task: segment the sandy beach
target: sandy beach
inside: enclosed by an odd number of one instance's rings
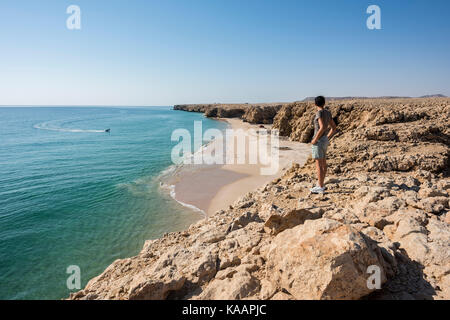
[[[279,150],[279,169],[266,177],[257,169],[266,169],[257,165],[183,165],[170,172],[177,200],[202,208],[208,217],[190,225],[186,230],[166,234],[160,238],[146,241],[138,256],[116,260],[99,277],[92,279],[84,289],[71,295],[69,299],[109,299],[278,300],[414,300],[448,299],[450,295],[448,269],[450,258],[448,252],[450,233],[449,205],[450,183],[448,168],[449,142],[449,99],[386,99],[331,101],[328,108],[339,124],[339,133],[335,136],[328,152],[329,173],[326,180],[327,190],[324,194],[311,194],[310,189],[317,181],[315,161],[304,161],[309,155],[310,127],[316,113],[308,102],[295,102],[279,110],[273,121],[273,126],[296,143],[284,139],[259,150],[270,149],[272,161],[275,149]],[[244,128],[252,134],[239,133],[239,137],[268,137],[260,124],[256,127],[231,119],[230,128]],[[380,269],[379,288],[368,286],[368,271],[375,266]],[[220,134],[216,132],[216,143],[208,143],[197,156],[220,150]],[[265,119],[257,116],[267,110],[260,107],[252,109],[254,118]],[[245,156],[252,157],[253,146]],[[278,176],[263,187],[258,186]],[[282,173],[292,161],[296,163]],[[274,162],[262,161],[266,165]]]
[[[193,206],[201,210],[208,216],[212,215],[219,210],[225,209],[242,196],[250,192],[280,176],[289,168],[293,162],[303,165],[306,161],[310,154],[310,148],[308,144],[290,141],[284,137],[280,137],[279,144],[279,164],[278,169],[275,174],[265,175],[261,174],[262,164],[248,164],[248,161],[244,164],[204,165],[188,165],[184,166],[179,170],[169,179],[168,184],[172,185],[173,195],[176,200],[186,205]],[[255,131],[262,129],[257,125],[253,125],[245,122],[239,119],[217,119],[228,122],[231,129],[236,130],[241,129],[250,134],[252,128]],[[210,152],[210,148],[214,148],[214,145],[210,145],[201,152]],[[272,125],[264,125],[264,128],[270,130]]]

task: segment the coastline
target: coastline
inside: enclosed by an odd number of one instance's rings
[[[201,165],[197,166],[193,165],[183,166],[166,183],[170,185],[171,194],[174,199],[183,205],[192,209],[202,211],[206,217],[210,217],[217,211],[225,209],[238,199],[247,193],[253,191],[275,179],[281,177],[286,170],[295,162],[302,165],[306,162],[310,154],[310,149],[309,145],[302,143],[293,141],[280,137],[279,148],[279,166],[276,174],[266,175],[262,175],[260,171],[263,166],[260,164],[245,164]],[[215,118],[219,121],[226,121],[229,125],[229,129],[236,130],[242,129],[247,132],[252,129],[256,130],[260,129],[258,125],[248,123],[236,118]],[[214,148],[214,143],[201,150],[202,153],[210,152],[210,148]],[[265,129],[271,129],[271,125],[265,125]]]
[[[330,102],[329,109],[337,120],[339,130],[330,146],[328,154],[329,173],[326,180],[327,190],[323,195],[311,194],[309,190],[317,181],[315,163],[309,160],[302,166],[295,163],[278,178],[253,191],[247,193],[228,207],[193,224],[185,231],[168,233],[158,239],[146,241],[140,253],[134,257],[116,260],[100,275],[90,280],[84,289],[70,295],[69,299],[130,299],[235,300],[250,299],[273,300],[401,300],[450,299],[450,277],[448,273],[450,262],[450,202],[449,148],[450,98],[440,99],[358,100]],[[309,128],[315,113],[310,104],[299,102],[282,108],[273,119],[273,125],[282,135],[299,142],[309,141],[312,133]],[[368,269],[374,266],[379,268],[380,290],[367,285]],[[223,193],[237,181],[246,179],[239,177],[219,188]]]

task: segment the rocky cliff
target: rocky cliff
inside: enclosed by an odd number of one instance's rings
[[[414,99],[331,101],[327,106],[338,125],[339,132],[334,142],[335,146],[331,150],[330,159],[334,173],[341,173],[341,168],[355,167],[354,170],[385,171],[409,171],[421,169],[437,173],[448,170],[449,166],[450,140],[450,98],[441,99]],[[312,103],[293,103],[282,108],[274,118],[274,128],[280,129],[280,135],[289,136],[292,140],[306,143],[311,141],[313,133],[312,121],[315,113],[315,109]]]
[[[323,195],[311,195],[309,190],[316,182],[314,163],[311,159],[303,168],[295,165],[280,178],[242,197],[233,206],[191,226],[186,231],[170,233],[159,239],[147,241],[140,254],[135,257],[115,261],[100,275],[89,282],[85,289],[71,295],[72,299],[450,299],[450,222],[449,203],[450,181],[448,174],[450,99],[414,99],[408,100],[332,102],[329,107],[338,124],[339,132],[329,147],[329,167],[331,173],[326,180],[327,192]],[[312,132],[310,128],[314,110],[309,103],[294,103],[280,108],[274,119],[274,126],[294,140],[308,142]],[[377,290],[367,283],[374,265],[380,271],[379,278],[381,289]]]
[[[287,104],[279,103],[275,103],[271,104],[203,104],[181,105],[175,105],[173,110],[180,110],[192,112],[200,112],[204,113],[206,117],[233,118],[240,118],[244,121],[254,124],[271,124],[278,111]]]

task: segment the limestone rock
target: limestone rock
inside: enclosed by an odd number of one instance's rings
[[[446,208],[449,208],[449,199],[448,197],[444,197],[438,196],[440,197],[431,197],[423,199],[419,202],[417,206],[427,212],[437,214],[441,212]]]
[[[304,224],[280,233],[274,239],[270,247],[267,258],[267,277],[274,283],[291,294],[296,299],[358,299],[373,291],[367,287],[367,268],[372,265],[380,266],[382,284],[386,281],[385,275],[382,266],[384,262],[380,261],[377,254],[366,241],[362,235],[351,228],[336,221],[322,218],[318,220],[308,220]]]
[[[293,296],[284,292],[280,292],[282,291],[278,292],[269,300],[295,300]]]
[[[233,274],[232,278],[217,279],[213,280],[203,291],[197,298],[199,299],[214,300],[238,300],[250,297],[255,295],[259,292],[260,288],[260,284],[258,280],[247,272],[240,272]]]
[[[264,204],[263,204],[259,213],[260,216],[265,220],[267,220],[270,216],[275,215],[284,215],[285,213],[284,209],[283,209],[272,203],[266,203]]]
[[[169,278],[165,277],[162,279],[153,279],[146,281],[138,283],[135,287],[131,288],[128,299],[132,300],[165,300],[170,291],[180,290],[183,286],[185,282],[186,278],[182,276],[179,276],[175,278]]]
[[[317,219],[321,217],[321,215],[319,212],[315,213],[304,209],[298,210],[292,210],[284,214],[272,214],[269,218],[264,225],[264,230],[268,233],[272,235],[276,235],[281,232],[287,229],[292,228],[298,225],[302,224],[307,220]]]
[[[102,274],[90,280],[84,289],[71,295],[70,299],[276,299],[450,299],[450,212],[449,208],[450,98],[433,99],[370,99],[330,100],[326,104],[339,128],[329,147],[328,170],[335,173],[326,180],[327,192],[321,196],[311,196],[308,189],[317,182],[315,162],[309,159],[304,166],[294,165],[275,180],[244,196],[231,206],[195,223],[184,231],[167,233],[159,239],[147,241],[138,256],[114,261]],[[273,123],[273,127],[291,140],[309,143],[313,134],[312,120],[316,109],[310,101],[287,104],[176,105],[174,109],[205,113],[209,117],[237,117],[249,122]],[[367,289],[368,265],[380,265],[382,290]]]
[[[247,212],[240,216],[236,219],[234,219],[228,230],[229,231],[233,231],[244,227],[250,223],[253,222],[264,222],[260,218],[256,212],[252,212],[248,211]]]
[[[448,197],[448,194],[442,190],[440,190],[437,188],[423,188],[418,192],[418,196],[423,199],[425,198],[436,197]]]

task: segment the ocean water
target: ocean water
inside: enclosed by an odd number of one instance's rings
[[[127,108],[95,107],[25,107],[15,108],[1,107],[0,112],[0,299],[59,299],[67,297],[71,291],[67,287],[67,267],[73,265],[80,266],[82,287],[93,277],[97,276],[114,260],[135,255],[140,251],[145,240],[159,237],[166,232],[181,230],[202,217],[201,213],[187,208],[173,200],[160,184],[160,174],[171,167],[171,149],[178,143],[170,141],[173,129],[185,128],[193,132],[194,121],[203,121],[203,129],[214,128],[225,129],[225,123],[204,118],[201,114],[173,110],[169,107]],[[105,132],[105,128],[112,128],[110,133]]]

